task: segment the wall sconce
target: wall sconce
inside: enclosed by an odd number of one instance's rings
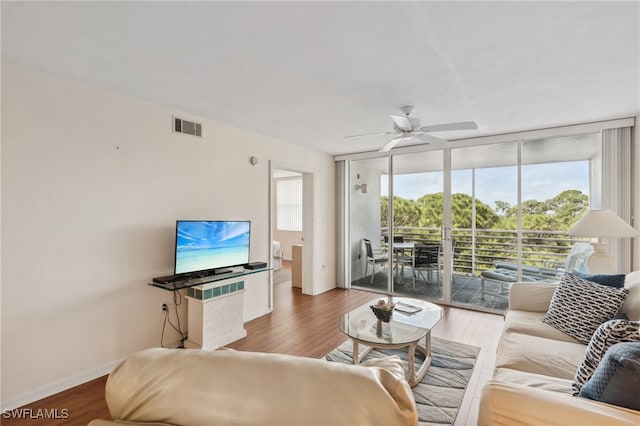
[[[355,188],[357,192],[358,191],[359,191],[364,194],[367,193],[367,184],[356,184]]]

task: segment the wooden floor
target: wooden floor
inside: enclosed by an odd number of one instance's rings
[[[347,339],[335,325],[342,314],[376,298],[375,294],[361,291],[336,289],[314,297],[301,294],[300,289],[292,289],[289,282],[274,285],[274,312],[245,324],[247,337],[228,346],[238,350],[285,353],[310,357],[322,357]],[[479,395],[482,385],[491,375],[494,362],[496,345],[503,320],[501,316],[445,306],[443,318],[432,331],[433,336],[479,346],[481,350],[456,421],[455,425],[476,425]],[[85,425],[91,420],[97,418],[110,419],[104,398],[105,376],[36,402],[25,407],[33,409],[68,409],[69,419],[57,421],[19,420],[2,419],[2,425],[47,425],[52,424]]]

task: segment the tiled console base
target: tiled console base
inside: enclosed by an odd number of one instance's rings
[[[243,326],[243,314],[244,282],[236,279],[213,282],[189,288],[187,297],[188,303],[188,338],[184,344],[186,348],[213,350],[245,337],[246,331]]]

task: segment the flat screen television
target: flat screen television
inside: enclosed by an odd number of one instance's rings
[[[175,263],[174,275],[185,274],[196,274],[200,273],[204,275],[228,272],[227,268],[242,265],[249,262],[250,239],[250,221],[224,221],[218,220],[212,221],[178,220],[176,224]]]

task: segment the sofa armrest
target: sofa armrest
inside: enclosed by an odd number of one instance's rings
[[[187,425],[299,425],[312,423],[317,425],[348,426],[418,425],[418,416],[411,388],[405,379],[402,361],[397,357],[382,358],[359,366],[289,355],[225,350],[212,351],[191,349],[172,349],[150,348],[129,356],[112,371],[106,383],[105,396],[110,414],[115,421],[128,423]]]
[[[518,282],[511,285],[509,296],[509,309],[514,310],[521,310],[535,312],[546,312],[558,282],[551,283],[545,282]]]
[[[640,422],[640,412],[569,395],[531,387],[494,381],[489,381],[483,388],[481,397],[478,426],[499,426],[503,425],[532,426],[544,425],[549,426],[564,426],[570,424],[586,426],[591,425],[613,425],[637,426]]]

